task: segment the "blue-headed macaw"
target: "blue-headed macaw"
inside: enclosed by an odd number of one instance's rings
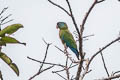
[[[59,36],[66,50],[68,46],[76,55],[78,60],[79,60],[79,52],[78,52],[76,43],[73,37],[73,36],[68,29],[68,27],[66,23],[64,22],[58,22],[56,27],[60,29],[59,32]]]

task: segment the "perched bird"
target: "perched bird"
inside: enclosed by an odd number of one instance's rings
[[[73,37],[73,36],[68,29],[68,27],[66,23],[64,22],[58,22],[56,28],[59,29],[57,28],[61,29],[59,31],[59,36],[66,50],[68,46],[76,55],[78,60],[79,60],[79,52],[78,52],[76,43]]]

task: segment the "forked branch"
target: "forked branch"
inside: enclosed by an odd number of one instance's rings
[[[45,54],[43,61],[43,63],[41,63],[41,65],[37,73],[33,75],[33,76],[28,79],[31,80],[37,76],[41,74],[39,73],[41,73],[47,70],[52,68],[53,67],[55,66],[51,66],[43,70],[42,69],[45,61],[47,57],[49,47],[51,44],[52,43],[47,43],[43,38],[43,40],[46,44],[47,46]],[[36,61],[35,60],[29,57],[26,58]]]

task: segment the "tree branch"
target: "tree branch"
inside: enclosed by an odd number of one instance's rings
[[[88,71],[90,65],[93,59],[101,52],[110,46],[114,43],[120,40],[120,37],[117,38],[109,43],[98,51],[92,56],[88,62],[88,63],[83,74],[83,78],[85,75]]]
[[[41,73],[54,67],[54,66],[54,65],[47,68],[40,71],[40,73]]]
[[[79,80],[81,72],[82,72],[82,66],[81,66],[83,63],[83,61],[82,61],[84,58],[82,49],[83,39],[82,37],[84,29],[84,26],[90,13],[94,7],[97,3],[99,1],[95,0],[91,7],[90,7],[83,20],[82,23],[80,31],[81,33],[80,32],[81,35],[79,37],[79,45],[80,55],[82,60],[80,61],[80,65],[79,65],[76,77],[76,80]]]
[[[72,63],[79,63],[77,62],[73,59],[72,58],[71,56],[70,58],[68,51],[66,51],[68,50],[64,51],[58,47],[56,45],[55,47],[62,52],[70,59]]]
[[[40,67],[39,71],[31,77],[28,79],[31,80],[37,76],[41,73],[41,69],[43,73],[43,71],[42,68],[46,59],[48,53],[48,49],[51,44],[47,43],[44,41],[47,45],[46,51],[45,54],[43,61],[43,62]],[[43,70],[46,71],[46,70],[47,69]],[[50,68],[49,67],[49,69],[50,69]]]
[[[2,73],[0,70],[0,79],[3,80]]]
[[[63,70],[53,71],[52,72],[52,73],[61,72],[65,70],[66,69],[61,69]],[[75,65],[69,67],[68,69],[72,68],[78,65],[79,64],[75,64]]]
[[[70,16],[71,16],[69,13],[69,12],[59,5],[55,3],[50,0],[48,0],[50,3],[56,6],[61,9]]]
[[[67,80],[67,79],[63,77],[63,76],[58,73],[56,73],[56,74],[65,80]]]
[[[67,80],[70,80],[69,70],[68,65],[68,56],[66,59],[66,67],[65,68],[67,76]]]
[[[27,58],[36,62],[47,64],[55,66],[59,66],[64,68],[65,66],[60,64],[50,63],[41,61],[28,57]]]
[[[120,74],[113,76],[109,76],[108,78],[98,79],[95,80],[109,80],[113,79],[120,78]]]
[[[114,75],[118,73],[120,73],[120,71],[117,71],[112,74]]]
[[[104,67],[105,70],[109,78],[109,73],[107,68],[105,62],[102,52],[100,53],[101,55]]]
[[[100,48],[102,49],[98,51],[91,57],[89,62],[88,65],[89,66],[91,62],[94,58],[96,56],[102,51],[104,50],[114,43],[120,40],[120,37],[117,38],[109,43],[105,46],[102,48]]]

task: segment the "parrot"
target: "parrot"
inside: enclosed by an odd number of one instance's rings
[[[79,60],[79,53],[77,49],[77,45],[75,41],[73,36],[69,30],[67,24],[64,22],[57,22],[56,28],[59,29],[59,36],[61,40],[61,41],[63,44],[65,49],[67,49],[69,47],[72,52],[76,54],[74,55],[76,55],[78,60]]]

